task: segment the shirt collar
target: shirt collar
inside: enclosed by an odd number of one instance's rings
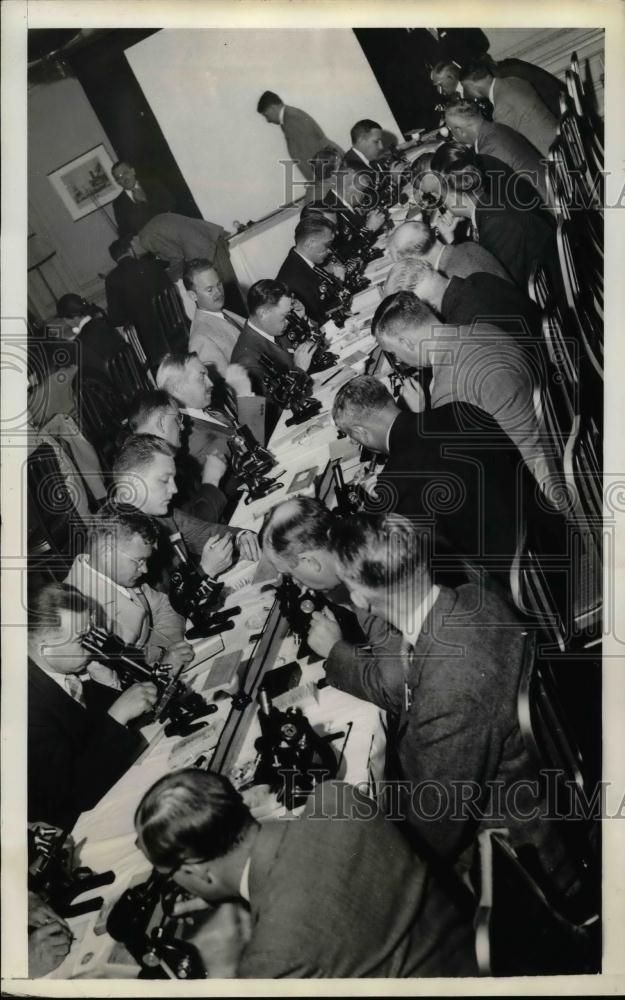
[[[385,444],[386,449],[386,453],[389,454],[390,452],[390,439],[393,428],[400,414],[398,413],[389,427],[387,432]]]
[[[219,424],[224,426],[228,426],[227,418],[221,414],[214,410],[206,411],[194,408],[187,407],[185,408],[181,408],[181,412],[185,415],[197,420],[202,420],[207,422]]]
[[[490,102],[494,105],[494,94],[495,82],[496,78],[494,77],[493,76],[491,84],[489,88],[488,98]]]
[[[284,118],[286,109],[286,105],[282,105],[282,106],[279,113],[279,124],[282,126],[284,122]]]
[[[303,259],[312,270],[315,266],[313,262],[308,259],[301,251],[296,248],[295,248],[294,252],[302,259]]]
[[[440,586],[434,585],[425,596],[420,605],[415,610],[410,629],[402,631],[403,638],[408,644],[414,648],[418,640],[422,630],[424,621],[431,611],[440,593]]]
[[[264,331],[260,329],[255,325],[248,319],[247,323],[250,328],[255,332],[271,343],[275,343],[275,339],[268,334]]]
[[[31,658],[42,671],[47,676],[56,683],[67,694],[72,697],[65,683],[66,674],[56,672],[47,664],[42,656],[33,656],[31,651]],[[79,674],[71,674],[75,677],[82,681],[89,680],[89,676],[85,666]]]
[[[441,259],[443,253],[446,248],[446,244],[442,244],[436,257],[432,262],[433,268],[438,271],[439,269]]]
[[[250,901],[249,882],[249,878],[251,862],[251,855],[246,861],[242,871],[239,889],[239,893],[242,898],[249,903]]]
[[[74,326],[72,328],[72,332],[77,335],[82,329],[92,318],[90,315],[88,315],[81,318],[79,322]]]
[[[112,587],[122,593],[126,598],[131,599],[131,594],[130,589],[120,585],[109,577],[103,574],[94,567],[87,557],[85,557],[84,561],[92,573],[106,584],[109,588]],[[133,590],[141,590],[138,587]]]
[[[223,310],[211,310],[198,307],[196,311],[199,314],[204,314],[208,316],[219,317],[224,318]]]
[[[352,146],[352,150],[365,164],[365,165],[369,166],[371,165],[369,160],[364,156],[361,151]]]

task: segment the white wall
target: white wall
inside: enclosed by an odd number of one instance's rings
[[[278,93],[286,103],[299,107],[313,116],[328,137],[348,149],[350,128],[359,118],[370,117],[401,139],[400,131],[352,30],[171,30],[165,29],[128,49],[126,55],[204,217],[232,229],[232,222],[257,219],[304,192],[302,187],[285,197],[283,168],[277,162],[288,157],[282,129],[268,124],[256,111],[257,100],[265,89]]]

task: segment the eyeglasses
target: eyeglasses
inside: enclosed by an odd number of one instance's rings
[[[178,426],[184,426],[184,418],[183,414],[178,411],[165,411],[165,416],[175,417]]]

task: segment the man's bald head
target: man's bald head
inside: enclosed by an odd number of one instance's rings
[[[329,590],[338,585],[334,559],[329,546],[329,537],[334,521],[333,515],[320,501],[307,497],[298,497],[278,505],[271,511],[263,527],[262,538],[263,549],[279,572],[289,575],[301,585],[317,590]]]
[[[407,257],[421,256],[429,251],[435,243],[435,233],[427,223],[415,220],[406,222],[396,228],[391,234],[387,243],[387,251],[394,262]]]
[[[479,135],[481,125],[484,119],[476,105],[469,101],[462,101],[448,107],[445,112],[445,121],[455,141],[468,145],[473,145]]]

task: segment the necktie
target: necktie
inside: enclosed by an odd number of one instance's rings
[[[137,183],[132,191],[133,197],[134,200],[140,202],[146,202],[147,200],[145,193],[139,184]]]
[[[86,707],[82,682],[76,675],[68,674],[64,678],[65,689],[70,696],[83,707]]]

